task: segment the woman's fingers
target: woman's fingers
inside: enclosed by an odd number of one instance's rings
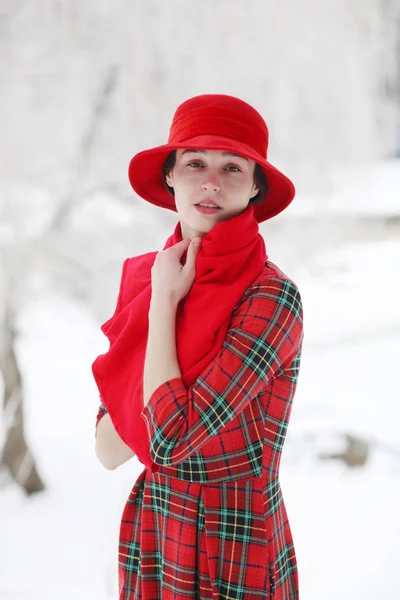
[[[184,268],[183,266],[183,271],[188,273],[194,276],[195,268],[196,256],[200,248],[201,239],[195,238],[190,244],[186,261]]]
[[[185,239],[170,247],[171,250],[179,251],[186,248],[190,244],[191,240],[189,239]]]
[[[168,249],[176,254],[176,256],[180,258],[188,247],[193,246],[194,246],[196,241],[198,241],[200,245],[202,239],[198,238],[194,238],[193,240],[187,239],[185,239],[178,243]]]

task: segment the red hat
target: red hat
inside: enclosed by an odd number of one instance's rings
[[[165,185],[163,171],[164,162],[172,151],[178,149],[188,149],[221,150],[235,153],[253,160],[261,166],[268,184],[268,188],[263,201],[254,206],[254,214],[257,221],[262,222],[278,214],[286,208],[294,198],[295,190],[293,183],[266,160],[269,134],[267,126],[263,118],[251,105],[236,97],[219,94],[207,94],[191,98],[182,103],[176,110],[170,130],[168,143],[157,147],[139,152],[130,161],[128,173],[130,182],[135,192],[144,199],[155,205],[176,211],[175,200]]]

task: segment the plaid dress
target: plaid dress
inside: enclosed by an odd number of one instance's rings
[[[268,260],[263,272],[247,290],[235,308],[220,352],[187,390],[180,378],[171,379],[157,388],[141,413],[148,427],[152,459],[161,468],[152,474],[146,467],[136,481],[123,511],[119,541],[119,600],[186,600],[190,599],[239,600],[286,600],[299,598],[297,565],[293,540],[279,481],[279,465],[299,373],[303,335],[303,319],[301,298],[297,286]],[[107,411],[101,404],[96,421]]]

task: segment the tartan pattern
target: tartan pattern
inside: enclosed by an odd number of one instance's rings
[[[235,308],[221,351],[187,390],[180,377],[167,381],[156,389],[141,413],[148,428],[152,458],[161,468],[153,473],[144,468],[133,487],[122,516],[119,544],[119,564],[120,600],[182,600],[192,598],[238,600],[268,599],[280,600],[299,599],[297,565],[292,535],[279,482],[279,466],[299,373],[303,335],[303,318],[301,298],[297,286],[268,260],[263,272],[252,285]]]

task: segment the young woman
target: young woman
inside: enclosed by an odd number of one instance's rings
[[[120,600],[262,599],[288,600],[298,598],[298,572],[293,541],[279,481],[280,460],[299,373],[303,335],[302,303],[297,286],[269,259],[257,224],[282,212],[294,198],[294,185],[267,161],[268,129],[262,117],[252,106],[233,96],[211,94],[194,97],[181,104],[173,117],[168,144],[138,153],[130,162],[129,177],[132,187],[143,200],[178,213],[179,222],[162,250],[124,260],[116,311],[102,327],[110,342],[110,350],[96,359],[92,369],[102,399],[97,421],[96,452],[101,462],[111,470],[135,455],[145,467],[133,487],[122,516],[119,544]]]

